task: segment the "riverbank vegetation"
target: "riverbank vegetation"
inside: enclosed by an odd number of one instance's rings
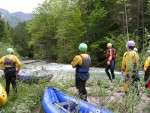
[[[74,56],[74,55],[78,54],[78,45],[83,42],[88,44],[88,52],[92,58],[92,66],[104,66],[106,58],[106,43],[111,42],[117,50],[117,55],[116,68],[120,71],[120,63],[122,59],[123,54],[126,50],[125,44],[129,40],[134,40],[139,51],[141,58],[145,57],[145,53],[147,49],[150,49],[150,33],[149,35],[150,27],[149,23],[150,11],[150,3],[148,0],[144,1],[138,0],[135,1],[133,0],[83,0],[46,0],[36,8],[33,13],[35,18],[27,23],[23,22],[18,24],[15,28],[11,28],[8,23],[4,22],[4,20],[0,17],[0,38],[3,43],[8,43],[12,45],[22,57],[23,59],[32,58],[42,59],[46,59],[50,62],[70,63]],[[4,53],[0,53],[1,57]]]
[[[142,86],[143,82],[142,80],[139,84],[140,88],[140,94],[141,95],[137,96],[133,88],[129,95],[127,95],[123,92],[122,88],[123,84],[122,79],[118,77],[114,82],[115,83],[111,84],[106,80],[107,79],[101,80],[101,78],[95,78],[91,79],[87,82],[87,86],[86,88],[88,92],[88,102],[95,104],[102,107],[110,110],[116,113],[133,113],[137,112],[144,113],[148,113],[150,109],[149,104],[150,99],[149,94],[150,94],[149,90],[144,90],[146,89]],[[52,80],[48,81],[44,81],[42,80],[35,83],[29,82],[31,83],[25,83],[21,81],[17,81],[18,93],[14,94],[11,87],[11,92],[8,99],[8,103],[3,107],[1,108],[0,113],[13,113],[11,112],[20,113],[24,112],[29,113],[37,113],[43,111],[41,104],[42,96],[44,93],[45,87],[46,89],[49,85],[54,87],[64,92],[69,95],[74,96],[77,98],[79,98],[77,91],[74,84],[74,79],[59,79],[53,78]],[[0,82],[4,84],[4,79],[0,77]]]
[[[78,46],[82,41],[88,45],[88,52],[91,56],[92,60],[92,67],[97,67],[95,66],[101,67],[106,64],[106,46],[108,42],[111,42],[117,51],[116,65],[116,69],[119,70],[121,69],[121,62],[123,54],[126,50],[126,42],[129,40],[134,40],[136,43],[136,47],[140,56],[141,62],[139,70],[144,69],[142,67],[146,57],[146,52],[150,47],[150,2],[147,0],[77,0],[45,0],[33,11],[34,17],[31,21],[19,23],[15,28],[11,28],[8,23],[4,21],[0,15],[0,46],[1,50],[0,53],[0,57],[7,54],[5,49],[8,47],[13,47],[17,55],[20,56],[20,59],[45,59],[49,62],[64,63],[70,63],[75,55],[79,53]],[[129,113],[140,112],[147,113],[150,111],[149,98],[150,92],[143,87],[144,82],[142,79],[140,82],[140,96],[136,96],[135,92],[133,90],[129,95],[125,95],[122,89],[123,81],[119,78],[112,84],[108,83],[106,80],[102,81],[100,77],[99,79],[96,79],[88,81],[87,87],[89,95],[89,102],[96,104],[110,110],[114,111],[116,113]],[[44,90],[49,84],[61,90],[70,95],[77,96],[77,92],[74,86],[74,81],[64,79],[60,80],[55,79],[49,82],[41,81],[37,83],[26,84],[20,81],[17,82],[18,88],[18,94],[16,95],[10,94],[7,105],[2,108],[0,112],[4,113],[21,112],[27,112],[31,113],[39,111],[41,106],[41,101]],[[4,84],[4,79],[0,77],[0,82]]]

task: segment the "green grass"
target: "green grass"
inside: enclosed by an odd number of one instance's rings
[[[41,109],[39,108],[41,103],[43,93],[46,87],[47,88],[49,85],[54,86],[55,86],[55,88],[59,89],[71,95],[73,95],[73,93],[68,91],[67,89],[71,86],[73,86],[73,82],[67,81],[61,81],[63,82],[57,81],[49,81],[47,82],[43,80],[41,80],[35,83],[29,82],[31,83],[26,83],[17,80],[17,85],[18,93],[16,94],[14,94],[12,88],[10,90],[10,95],[9,95],[7,104],[4,107],[0,108],[0,113],[31,113],[36,112]],[[0,78],[0,83],[2,83],[4,87],[5,85],[5,83],[4,78]]]
[[[52,81],[47,81],[41,80],[35,83],[29,82],[31,83],[26,83],[19,81],[17,81],[17,85],[18,91],[17,95],[14,95],[11,87],[11,91],[8,100],[7,104],[4,107],[0,108],[0,113],[37,113],[41,108],[41,102],[43,93],[45,89],[46,88],[50,85],[70,95],[77,97],[76,92],[74,91],[70,91],[69,89],[70,87],[74,87],[75,88],[74,80],[69,80],[63,79],[59,80],[55,79],[50,80]],[[111,96],[115,93],[115,89],[122,87],[123,83],[121,79],[122,78],[116,78],[113,84],[111,84],[107,81],[102,79],[91,79],[87,82],[87,86],[91,89],[88,90],[88,96],[91,97],[95,98],[100,101],[99,102],[97,105],[110,110],[116,113],[134,113],[136,109],[136,107],[141,100],[141,96],[136,96],[135,92],[132,92],[128,95],[124,95],[121,100],[121,98],[118,99],[117,97],[113,100],[110,99]],[[150,109],[149,105],[147,105],[141,109],[141,113],[148,113],[148,112]],[[0,78],[0,83],[2,83],[5,87],[5,82],[3,78]],[[144,93],[145,94],[150,96],[150,92],[149,90],[145,90]],[[111,91],[111,93],[108,93],[108,91]]]
[[[7,104],[3,107],[3,109],[2,107],[0,112],[9,113],[13,113],[28,112],[28,113],[33,111],[32,110],[34,107],[35,106],[39,103],[40,103],[45,87],[48,86],[48,82],[40,82],[36,84],[27,84],[20,81],[17,81],[18,94],[17,92],[17,94],[13,93],[12,88],[10,90],[10,95],[9,95]],[[0,82],[5,86],[4,83],[4,79],[0,78]]]

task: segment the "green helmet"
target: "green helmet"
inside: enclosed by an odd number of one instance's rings
[[[81,43],[79,46],[79,50],[83,52],[87,51],[87,45],[85,43]]]
[[[15,51],[11,48],[7,48],[7,52],[9,53],[13,53]]]
[[[149,54],[150,56],[150,50],[147,50],[147,54]]]

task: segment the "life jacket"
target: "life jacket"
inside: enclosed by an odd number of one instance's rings
[[[91,63],[91,59],[89,55],[88,54],[88,58],[86,58],[81,55],[80,55],[82,59],[82,64],[81,65],[77,65],[76,68],[76,73],[86,73],[90,70],[89,69]]]
[[[112,59],[116,58],[116,49],[112,48],[107,50],[107,53],[106,53],[107,58],[109,58],[111,54],[112,54]],[[112,52],[112,53],[111,53]]]
[[[16,68],[15,62],[14,61],[10,59],[6,56],[5,58],[4,65],[5,69],[10,68]]]
[[[150,79],[148,82],[148,88],[150,91]]]

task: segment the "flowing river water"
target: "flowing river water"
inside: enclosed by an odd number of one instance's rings
[[[54,75],[53,78],[73,78],[75,73],[75,68],[74,70],[70,64],[66,64],[52,63],[47,63],[44,61],[34,62],[34,60],[32,64],[31,61],[24,61],[21,63],[24,63],[26,68],[27,68],[26,71],[30,71],[30,72],[38,70],[42,70],[42,69],[46,70],[45,73],[46,74],[48,74],[49,73]],[[108,79],[108,78],[105,72],[105,68],[102,68],[90,67],[89,74],[90,72],[90,78],[99,78]],[[115,73],[116,77],[123,77],[123,74],[122,76],[121,72],[115,70]],[[143,72],[141,70],[140,73],[139,73],[141,77],[143,76]],[[43,70],[42,72],[44,72]]]
[[[72,68],[71,64],[66,64],[52,63],[48,63],[45,61],[29,60],[25,61],[22,61],[22,64],[24,64],[23,68],[20,71],[20,73],[24,72],[25,73],[29,73],[33,74],[32,73],[36,76],[37,73],[33,73],[39,71],[40,73],[38,74],[42,75],[49,74],[53,74],[53,78],[61,79],[62,78],[72,78],[70,79],[74,78],[75,72],[75,68]],[[105,68],[90,67],[89,74],[90,72],[90,78],[109,79],[108,78],[105,72]],[[116,77],[120,77],[123,78],[123,76],[120,71],[115,70],[114,72],[115,72]],[[144,74],[143,71],[140,71],[139,74],[142,79]],[[3,71],[0,71],[0,77],[3,73]],[[41,70],[43,71],[40,71]]]

